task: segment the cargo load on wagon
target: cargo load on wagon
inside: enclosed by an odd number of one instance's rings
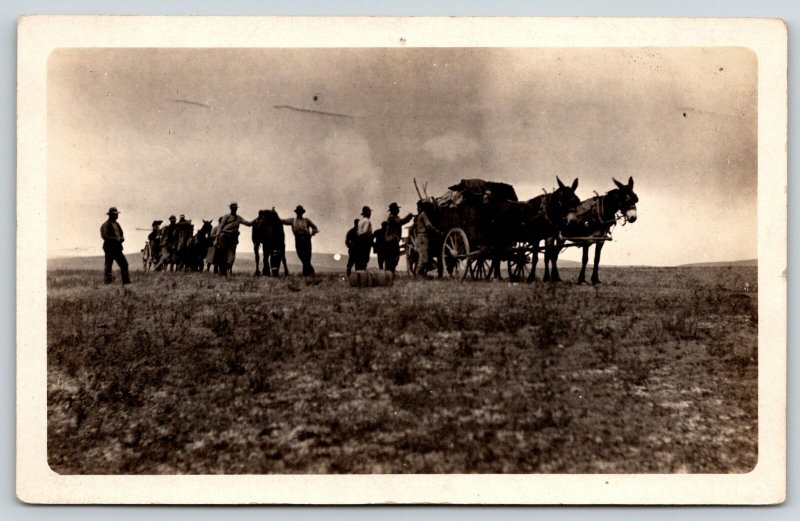
[[[449,187],[446,193],[434,199],[435,204],[440,207],[459,207],[465,204],[471,205],[499,201],[518,201],[514,188],[510,185],[505,183],[488,181],[480,179],[463,179],[457,184]]]

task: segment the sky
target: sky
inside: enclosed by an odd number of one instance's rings
[[[614,188],[612,177],[625,182],[632,176],[639,201],[637,222],[615,228],[614,241],[603,249],[603,263],[625,265],[660,265],[756,259],[757,155],[757,65],[755,55],[742,48],[401,48],[285,49],[58,49],[48,60],[47,213],[49,257],[102,254],[99,228],[110,205],[119,208],[128,254],[142,248],[152,221],[183,213],[195,222],[227,214],[229,202],[237,201],[240,215],[252,220],[260,209],[275,207],[284,218],[300,203],[321,231],[314,239],[315,252],[345,253],[344,236],[364,204],[373,208],[373,226],[379,226],[391,201],[413,212],[417,197],[412,178],[436,196],[463,178],[480,178],[513,184],[520,199],[530,199],[556,186],[556,175],[567,184],[578,178],[577,194],[582,200]],[[239,250],[250,251],[249,229],[243,227]],[[563,256],[580,259],[574,248]]]

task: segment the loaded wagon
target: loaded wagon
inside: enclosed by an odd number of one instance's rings
[[[531,244],[521,237],[496,252],[496,241],[492,241],[493,235],[498,233],[498,204],[519,201],[514,188],[509,184],[469,178],[452,187],[442,197],[426,197],[420,201],[431,203],[432,210],[428,216],[435,227],[441,232],[441,236],[429,238],[429,257],[441,276],[463,279],[469,276],[473,279],[488,279],[491,274],[492,257],[499,254],[500,260],[507,263],[509,277],[513,280],[524,280],[530,272],[532,256],[538,253],[538,244]],[[408,271],[413,275],[417,275],[419,255],[414,228],[412,225],[405,240],[405,251]]]

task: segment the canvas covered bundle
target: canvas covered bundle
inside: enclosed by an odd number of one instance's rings
[[[505,183],[488,181],[480,179],[463,179],[457,184],[449,187],[446,193],[434,199],[435,204],[440,207],[459,207],[465,203],[487,202],[491,200],[498,201],[519,201],[514,188],[510,185]]]

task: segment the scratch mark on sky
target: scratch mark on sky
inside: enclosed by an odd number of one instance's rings
[[[211,108],[211,105],[209,104],[204,103],[196,101],[183,99],[168,99],[168,101],[171,101],[177,103],[189,104],[191,105],[200,106],[206,108]]]
[[[305,109],[291,106],[287,105],[276,105],[272,108],[279,109],[286,109],[295,111],[315,114],[327,116],[346,118],[353,118],[353,116],[345,114],[329,112],[310,109]]]

